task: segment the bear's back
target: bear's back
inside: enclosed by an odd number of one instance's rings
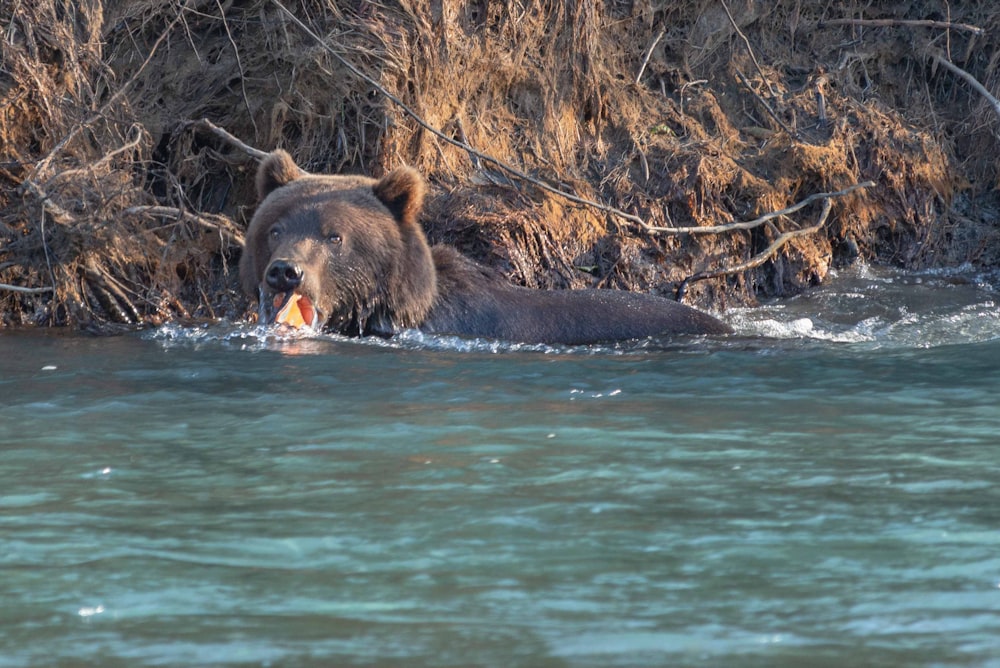
[[[420,329],[429,333],[446,334],[532,343],[555,343],[579,345],[644,338],[662,335],[730,334],[730,328],[712,316],[677,302],[657,296],[615,290],[536,290],[511,285],[495,272],[464,257],[451,247],[435,246],[432,250],[437,271],[438,297]]]

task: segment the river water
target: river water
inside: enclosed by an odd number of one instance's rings
[[[0,331],[0,666],[346,666],[1000,666],[1000,319],[994,278],[959,272],[903,274],[860,267],[797,299],[723,315],[739,332],[731,337],[574,349],[516,346],[407,334],[389,342],[291,338],[243,325],[177,326],[111,338]]]

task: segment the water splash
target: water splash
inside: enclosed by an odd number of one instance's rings
[[[749,309],[733,309],[727,315],[731,324],[741,336],[775,339],[811,340],[864,345],[871,348],[923,348],[945,345],[982,342],[1000,338],[1000,315],[997,310],[995,279],[987,275],[975,274],[967,267],[912,273],[858,265],[833,276],[827,284],[793,298]]]

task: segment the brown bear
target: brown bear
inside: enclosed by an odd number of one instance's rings
[[[380,180],[359,176],[309,174],[300,169],[286,151],[276,150],[262,161],[255,179],[260,203],[248,227],[246,245],[239,267],[244,291],[260,298],[260,322],[325,329],[350,336],[390,336],[404,328],[418,328],[424,332],[530,343],[590,344],[665,335],[730,333],[730,328],[717,319],[678,302],[650,295],[610,290],[536,290],[512,285],[496,272],[474,262],[444,244],[430,247],[418,222],[426,188],[422,177],[410,167],[397,168]]]

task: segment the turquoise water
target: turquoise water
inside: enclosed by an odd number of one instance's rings
[[[901,275],[861,268],[799,299],[724,315],[740,332],[732,338],[571,350],[512,346],[408,335],[391,342],[283,338],[247,326],[175,327],[108,339],[0,331],[0,666],[344,666],[1000,666],[1000,320],[990,279],[956,274]]]

